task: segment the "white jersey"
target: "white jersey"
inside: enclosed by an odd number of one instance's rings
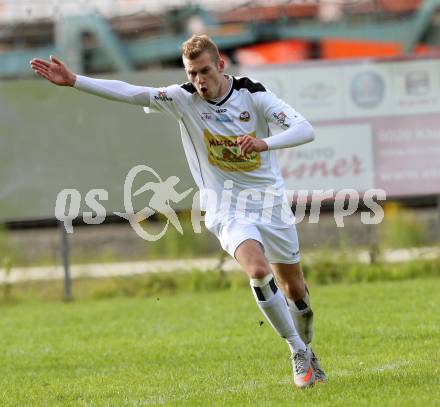
[[[305,120],[301,115],[267,89],[263,85],[245,77],[232,77],[232,87],[224,98],[216,103],[202,99],[192,84],[174,85],[162,88],[150,88],[150,103],[148,108],[144,108],[147,113],[151,111],[170,113],[179,121],[183,146],[194,179],[201,192],[201,208],[206,211],[205,220],[207,227],[226,221],[237,213],[237,205],[248,211],[259,211],[283,204],[285,197],[284,182],[277,163],[275,151],[253,152],[245,157],[241,155],[237,140],[238,136],[249,135],[261,139],[271,136],[269,121],[285,130]]]

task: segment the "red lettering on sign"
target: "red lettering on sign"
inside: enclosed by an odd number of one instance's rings
[[[282,175],[286,178],[302,179],[306,177],[335,177],[340,178],[349,175],[358,175],[364,172],[360,158],[356,155],[353,155],[349,158],[342,157],[334,161],[330,161],[318,160],[310,162],[302,162],[295,165],[291,160],[289,164],[285,164],[281,169]]]

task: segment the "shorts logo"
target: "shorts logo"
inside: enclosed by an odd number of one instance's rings
[[[287,115],[283,112],[281,112],[277,114],[273,112],[273,116],[277,123],[279,125],[283,128],[286,129],[290,127],[290,125],[286,123],[287,118],[288,119]]]
[[[239,120],[243,122],[249,122],[250,120],[250,113],[248,111],[244,111],[240,113]]]
[[[160,91],[157,93],[159,94],[153,97],[157,100],[159,100],[164,102],[166,101],[170,101],[174,100],[172,98],[167,96],[167,92],[165,91]]]

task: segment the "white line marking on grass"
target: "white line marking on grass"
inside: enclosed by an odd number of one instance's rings
[[[401,367],[410,365],[411,363],[410,361],[404,360],[396,360],[398,361],[391,362],[379,367],[378,367],[367,369],[373,371],[381,372],[389,370],[396,370]]]
[[[374,367],[363,367],[363,362],[359,362],[359,367],[355,368],[352,370],[340,370],[333,372],[331,370],[330,375],[332,377],[343,377],[354,376],[360,373],[365,373],[369,372],[382,373],[382,372],[396,370],[402,367],[410,366],[411,362],[407,360],[398,360],[394,361],[391,361],[383,365],[378,366]]]

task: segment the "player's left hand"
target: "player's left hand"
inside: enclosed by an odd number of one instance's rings
[[[259,139],[256,138],[249,135],[243,135],[245,136],[241,136],[237,137],[237,144],[239,145],[241,154],[244,155],[254,152],[260,152],[268,150],[268,145],[263,140]]]

